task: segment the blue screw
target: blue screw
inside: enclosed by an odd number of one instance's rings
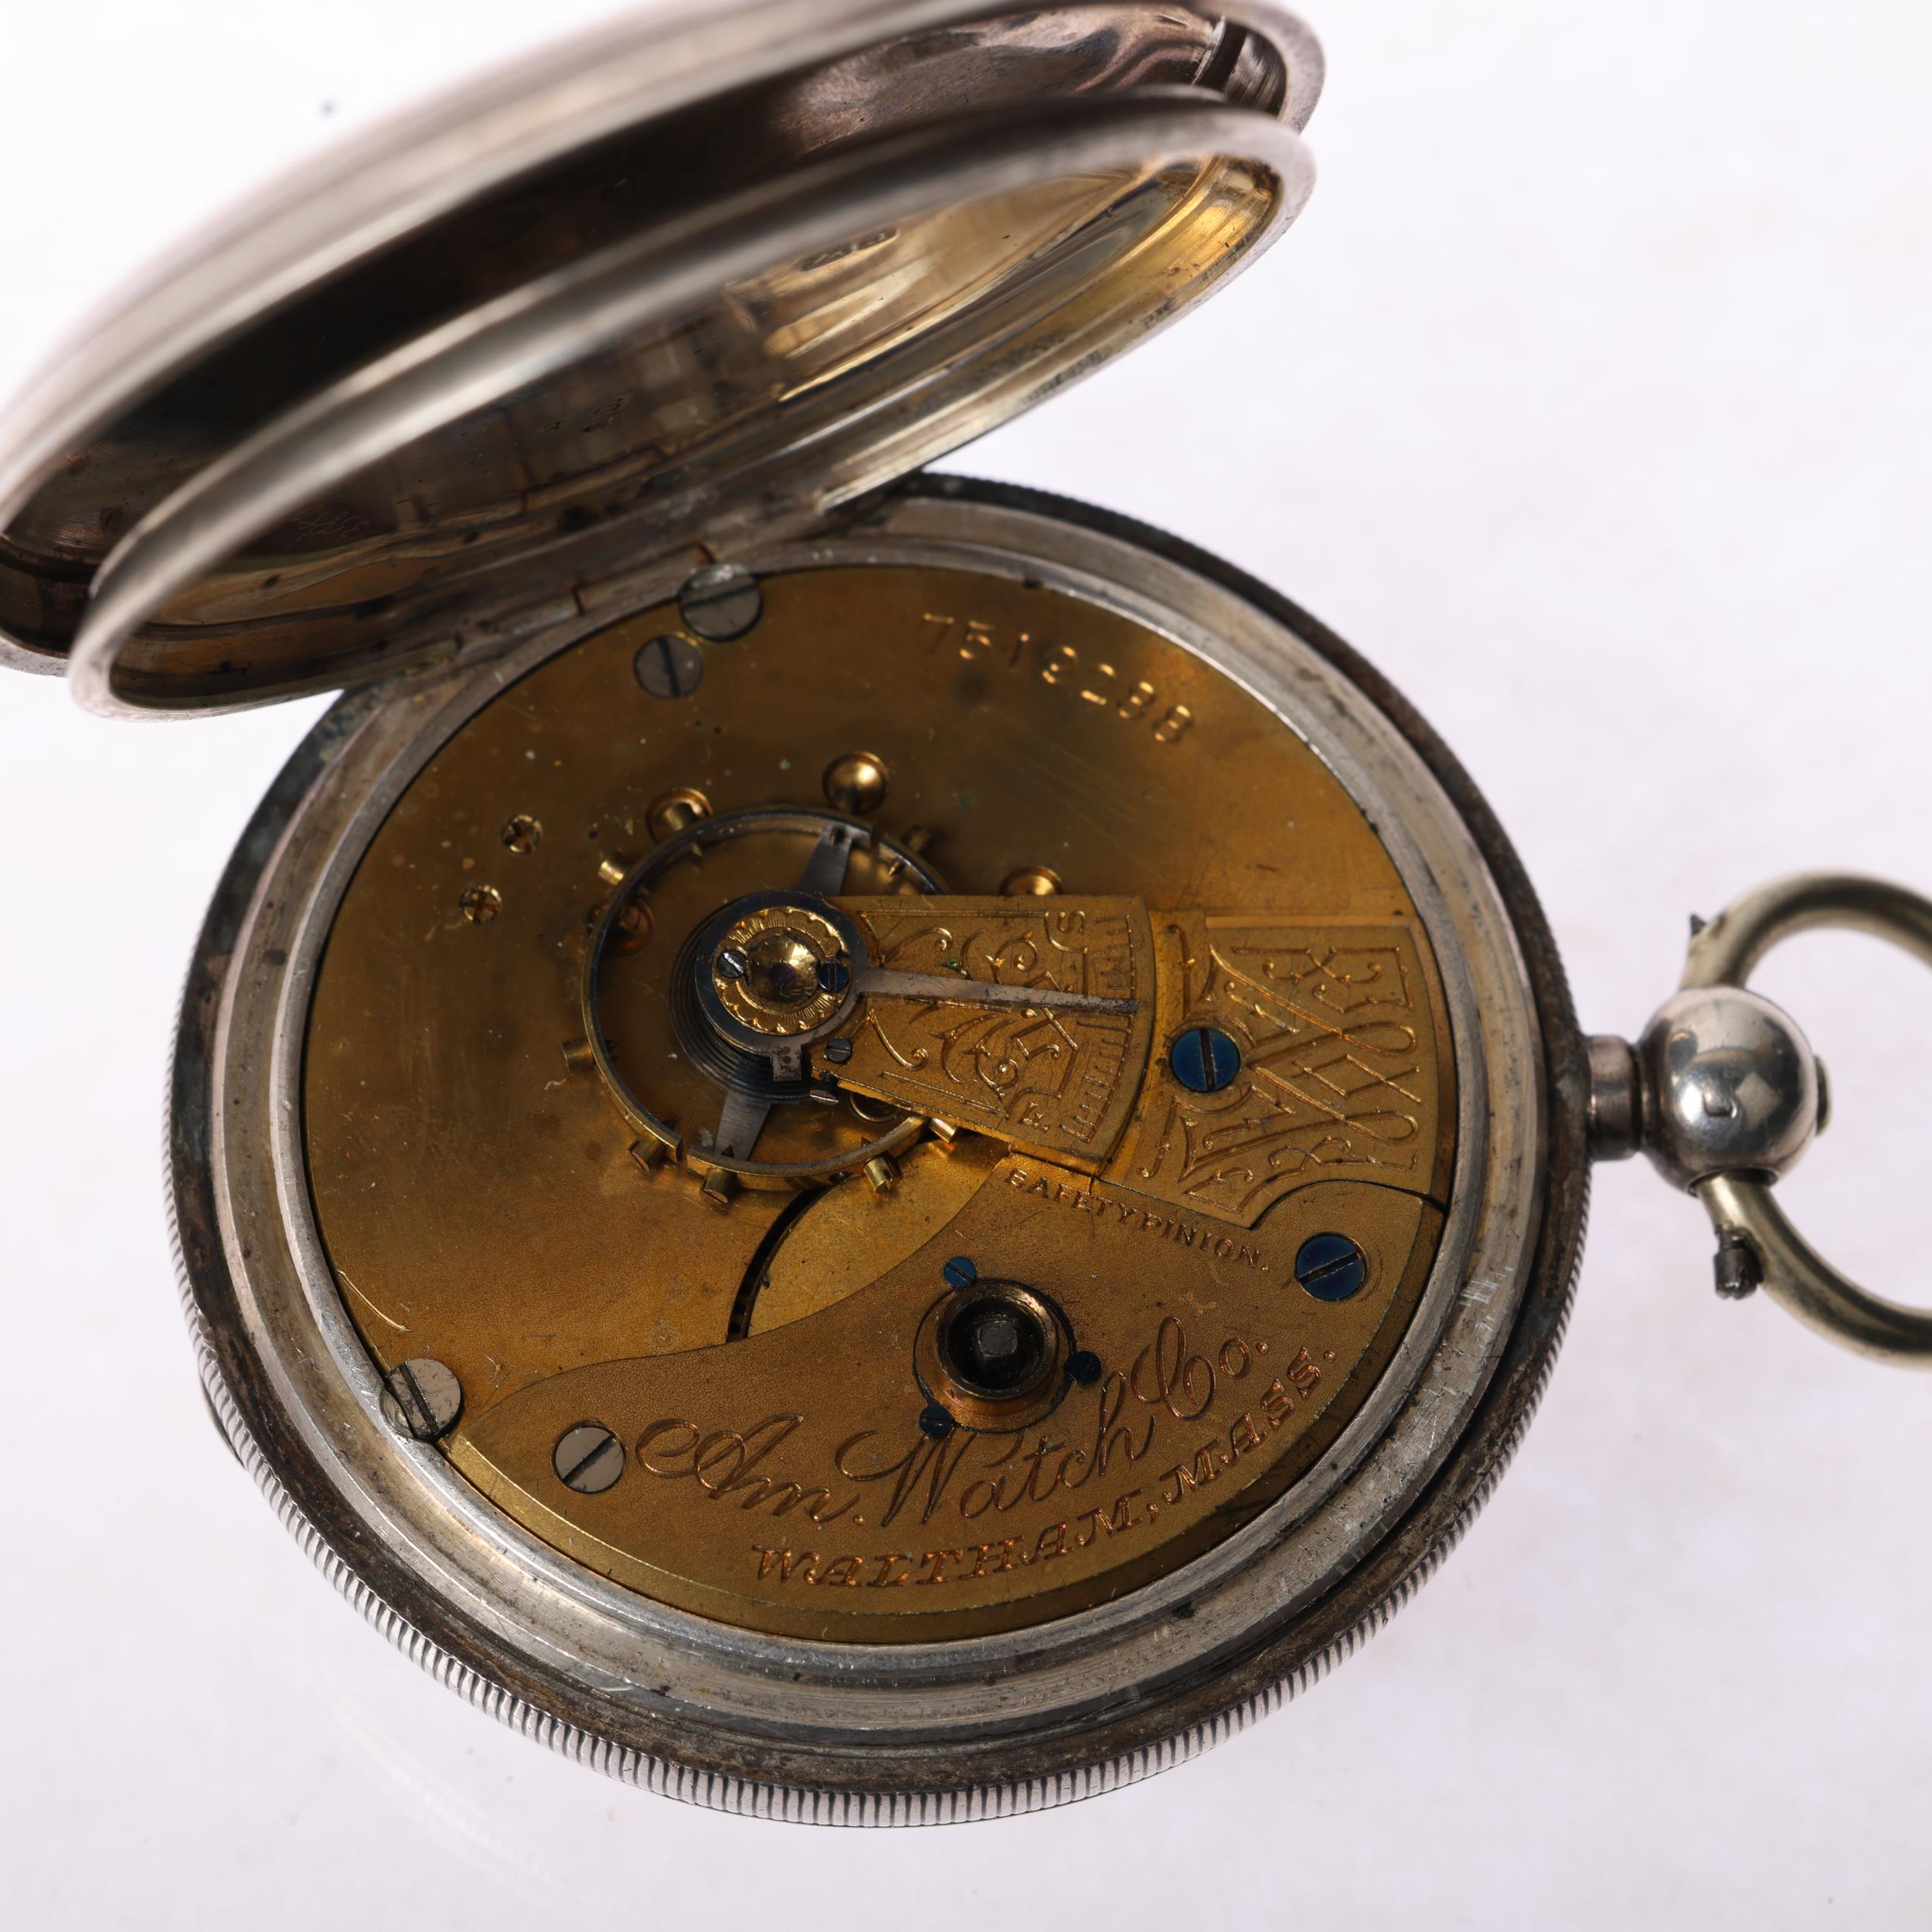
[[[978,1279],[977,1265],[968,1257],[960,1256],[951,1258],[943,1265],[943,1277],[948,1287],[956,1289],[964,1288]]]
[[[1230,1035],[1219,1028],[1200,1025],[1176,1035],[1171,1045],[1168,1058],[1172,1072],[1183,1087],[1198,1093],[1214,1093],[1228,1087],[1239,1072],[1243,1061],[1239,1046]]]
[[[817,970],[817,982],[821,990],[828,993],[842,993],[850,984],[852,976],[849,968],[842,961],[830,960],[820,962]]]
[[[937,1403],[927,1404],[918,1417],[918,1427],[925,1435],[935,1440],[942,1439],[951,1433],[954,1426],[953,1418],[944,1407]]]
[[[1097,1355],[1090,1351],[1077,1350],[1070,1355],[1066,1363],[1066,1373],[1073,1382],[1083,1385],[1090,1385],[1099,1379],[1101,1372],[1101,1364]]]
[[[1313,1235],[1302,1243],[1294,1260],[1294,1273],[1298,1283],[1311,1294],[1327,1302],[1339,1302],[1352,1298],[1365,1286],[1368,1272],[1366,1259],[1359,1245],[1346,1236],[1331,1233]]]

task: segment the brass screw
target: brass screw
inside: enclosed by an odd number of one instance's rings
[[[508,821],[502,830],[502,841],[505,848],[513,854],[526,855],[535,850],[541,842],[543,834],[541,824],[535,817],[527,814],[517,814]]]
[[[480,884],[467,887],[459,897],[458,904],[464,917],[472,923],[486,924],[496,918],[501,909],[502,896],[497,888]]]
[[[580,1071],[594,1066],[594,1056],[588,1039],[577,1038],[563,1043],[561,1050],[566,1068],[573,1071]]]
[[[899,1183],[900,1169],[896,1162],[889,1155],[879,1155],[868,1161],[863,1170],[866,1179],[876,1196],[883,1197],[891,1194]]]
[[[645,897],[637,895],[625,901],[616,912],[607,942],[612,951],[622,954],[636,951],[648,940],[654,927],[654,917]],[[594,932],[604,915],[604,906],[593,903],[586,911],[584,923],[585,938]]]
[[[711,815],[712,806],[704,794],[690,787],[676,787],[654,801],[647,813],[647,824],[654,839],[662,842],[687,828],[699,818]]]
[[[822,782],[825,797],[835,810],[862,815],[875,811],[886,798],[890,777],[883,760],[871,753],[855,750],[841,756],[826,769]]]
[[[721,1209],[727,1208],[740,1189],[741,1183],[736,1172],[724,1168],[713,1168],[707,1174],[702,1185],[701,1195],[709,1205]]]
[[[1002,895],[1013,896],[1046,896],[1057,893],[1063,889],[1060,877],[1049,869],[1036,866],[1022,867],[1009,874],[999,887]]]
[[[631,870],[634,861],[627,855],[612,853],[605,856],[599,863],[598,876],[606,884],[613,887],[621,885]]]

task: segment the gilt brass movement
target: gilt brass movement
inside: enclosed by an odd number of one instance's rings
[[[1335,777],[1273,713],[1183,648],[1109,609],[997,575],[898,566],[779,571],[743,636],[706,640],[668,603],[566,648],[483,706],[411,781],[364,854],[334,921],[311,1009],[303,1100],[313,1200],[336,1282],[379,1369],[427,1359],[454,1372],[464,1406],[441,1451],[492,1502],[574,1560],[659,1602],[770,1634],[889,1645],[1012,1630],[1104,1601],[1187,1562],[1247,1522],[1332,1444],[1394,1355],[1437,1251],[1454,1158],[1454,1077],[1436,962],[1393,859]]]

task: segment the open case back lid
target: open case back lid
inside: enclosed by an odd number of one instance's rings
[[[22,667],[68,671],[83,704],[115,715],[189,714],[260,702],[498,651],[679,546],[713,554],[811,522],[1002,422],[1158,326],[1256,254],[1299,211],[1313,173],[1297,134],[1320,87],[1320,53],[1298,21],[1250,0],[1116,0],[994,9],[973,0],[761,0],[622,23],[492,77],[282,183],[128,295],[0,420],[0,657]]]

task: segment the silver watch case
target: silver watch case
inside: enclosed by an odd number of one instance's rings
[[[1267,0],[739,0],[611,25],[401,121],[268,193],[130,294],[0,421],[0,663],[67,675],[83,703],[112,716],[181,716],[346,686],[258,809],[216,895],[185,991],[168,1097],[168,1183],[183,1294],[209,1399],[233,1451],[318,1565],[371,1621],[450,1685],[525,1732],[634,1784],[761,1815],[885,1824],[992,1816],[1085,1796],[1175,1764],[1303,1686],[1388,1617],[1441,1559],[1498,1478],[1536,1404],[1560,1337],[1584,1222],[1586,1065],[1553,945],[1514,854],[1455,762],[1393,691],[1312,619],[1211,557],[1097,510],[920,469],[1131,345],[1257,257],[1299,210],[1313,176],[1300,136],[1322,80],[1313,36]],[[1046,584],[1128,615],[1233,678],[1325,760],[1381,834],[1427,926],[1447,996],[1461,1117],[1445,1233],[1416,1316],[1364,1406],[1308,1475],[1218,1548],[1113,1602],[1009,1637],[877,1648],[769,1639],[655,1604],[576,1566],[493,1509],[436,1451],[392,1427],[318,1240],[299,1138],[299,1054],[315,966],[348,877],[399,791],[463,723],[529,668],[668,594],[704,556],[767,573],[916,561]],[[950,284],[852,358],[764,366],[779,333],[733,322],[801,277],[882,250],[922,224]],[[624,414],[665,369],[709,437],[668,456]],[[712,414],[716,339],[675,333],[695,313],[756,377],[783,376],[774,405]],[[1149,260],[1165,207],[1226,217],[1194,253]],[[573,471],[553,434],[563,420],[609,436]],[[996,219],[1009,206],[1046,211],[1023,249]]]

